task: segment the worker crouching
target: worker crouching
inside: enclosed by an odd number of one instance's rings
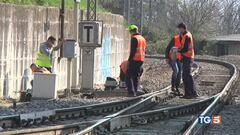
[[[141,73],[141,69],[144,61],[145,60],[145,56],[146,48],[147,44],[145,38],[138,33],[138,27],[135,25],[130,25],[129,27],[129,31],[131,35],[130,52],[130,54],[128,60],[128,68],[126,76],[126,83],[129,96],[136,96],[137,94],[139,82],[140,79],[139,74]]]
[[[122,62],[120,66],[120,75],[119,76],[120,80],[119,87],[122,88],[126,88],[126,78],[128,70],[128,60],[126,60]],[[141,67],[139,72],[138,74],[138,78],[139,80],[143,72],[143,68]]]

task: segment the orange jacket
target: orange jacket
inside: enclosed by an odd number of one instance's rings
[[[143,36],[139,35],[134,35],[133,37],[137,39],[138,43],[137,48],[137,50],[134,57],[133,56],[133,60],[138,61],[144,61],[145,57],[146,45],[147,47],[146,41]]]
[[[184,45],[187,37],[191,38],[190,39],[189,48],[188,46],[188,51],[182,54],[185,56],[189,58],[194,58],[194,51],[193,38],[191,33],[189,32],[188,32],[184,35],[183,35],[182,39],[181,44]]]
[[[174,36],[174,47],[175,47],[179,49],[182,47],[181,40],[180,42],[180,37],[181,36],[178,35]],[[182,60],[182,56],[181,53],[177,52],[177,53],[170,52],[169,54],[169,58],[173,60],[174,59],[176,58],[178,60]]]

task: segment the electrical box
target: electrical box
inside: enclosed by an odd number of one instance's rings
[[[78,47],[78,43],[74,40],[69,39],[64,41],[63,50],[63,57],[68,58],[74,58],[78,56],[78,52],[79,48]]]
[[[33,86],[33,92],[32,97],[36,99],[56,99],[57,97],[57,75],[55,74],[50,74],[38,73],[34,73]]]
[[[83,47],[101,47],[102,43],[103,31],[103,22],[101,21],[83,21],[79,23],[79,31],[80,35],[79,33],[80,46]]]

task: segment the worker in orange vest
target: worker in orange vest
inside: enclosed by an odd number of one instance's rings
[[[183,68],[183,80],[185,93],[183,97],[181,98],[194,98],[198,96],[196,92],[193,78],[191,72],[193,62],[194,58],[194,51],[193,38],[191,33],[187,30],[187,26],[183,23],[179,23],[177,27],[180,34],[181,46],[183,46],[179,50],[178,52],[182,54]]]
[[[178,50],[181,48],[180,35],[176,35],[170,42],[167,47],[166,49],[165,56],[166,59],[168,64],[171,66],[172,70],[171,87],[172,85],[172,94],[177,95],[175,96],[180,96],[182,95],[179,90],[179,86],[181,81],[182,75],[182,57],[180,52],[179,54]]]
[[[119,85],[121,88],[125,88],[126,86],[125,87],[126,78],[128,67],[128,60],[123,61],[120,65],[120,73],[119,78],[120,76],[120,81]],[[140,71],[138,75],[138,77],[142,77],[141,76],[143,72],[143,68],[141,66]]]
[[[131,35],[130,54],[128,60],[128,67],[126,79],[126,83],[129,95],[130,96],[135,96],[137,95],[139,79],[140,79],[139,74],[141,71],[142,66],[145,59],[145,53],[147,44],[145,38],[138,33],[138,27],[135,25],[130,25],[129,27],[129,31]]]

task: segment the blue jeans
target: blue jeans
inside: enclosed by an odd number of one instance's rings
[[[182,63],[180,61],[176,60],[170,60],[169,63],[171,67],[173,72],[172,73],[172,77],[171,82],[172,88],[178,88],[180,84],[182,76],[182,70],[183,72]]]

